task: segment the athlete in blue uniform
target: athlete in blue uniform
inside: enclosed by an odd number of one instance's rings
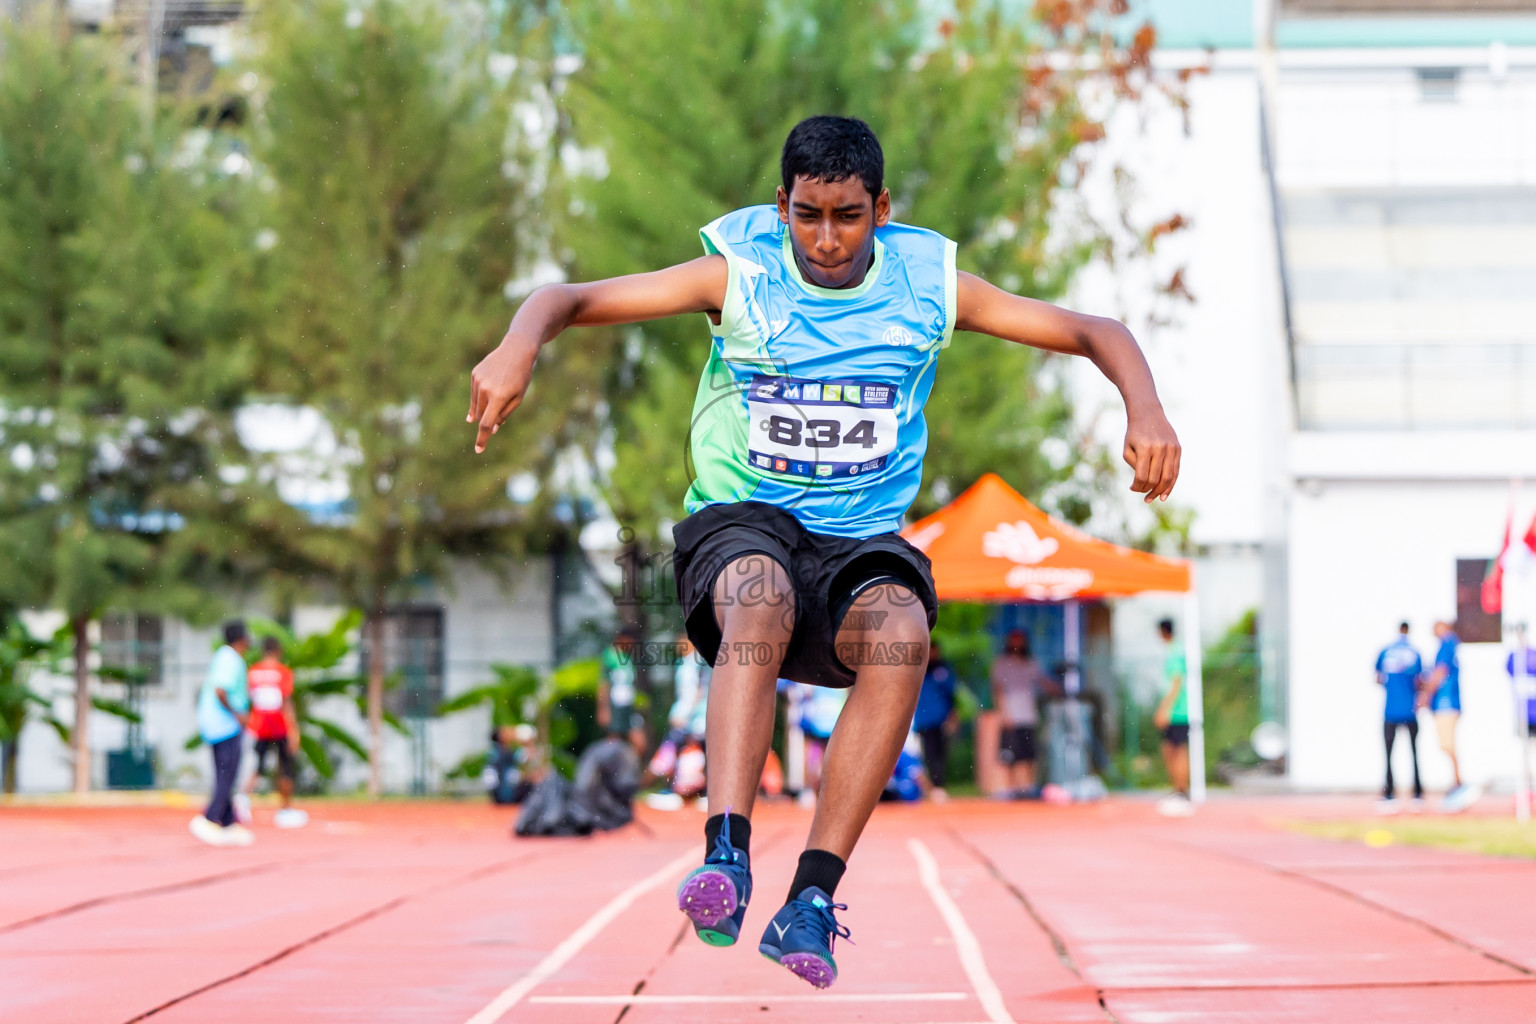
[[[1396,799],[1392,755],[1399,728],[1407,729],[1412,760],[1415,808],[1422,804],[1423,794],[1417,748],[1418,725],[1416,715],[1418,690],[1423,674],[1422,657],[1408,640],[1410,628],[1406,621],[1400,624],[1399,637],[1379,653],[1375,666],[1377,682],[1385,689],[1384,716],[1384,734],[1386,758],[1385,783],[1380,811],[1393,814],[1399,806]]]
[[[1434,624],[1435,635],[1440,642],[1433,665],[1425,679],[1424,692],[1435,721],[1438,739],[1442,750],[1450,760],[1453,774],[1453,786],[1444,796],[1444,809],[1452,813],[1463,811],[1476,802],[1480,794],[1478,788],[1464,784],[1459,768],[1456,738],[1456,730],[1461,714],[1461,697],[1459,685],[1459,639],[1453,623],[1441,621]]]
[[[521,305],[503,341],[473,372],[468,421],[478,423],[477,452],[525,397],[539,349],[570,326],[630,323],[686,313],[707,313],[713,341],[693,410],[691,449],[696,475],[676,530],[674,565],[689,636],[715,666],[707,715],[708,805],[719,812],[706,822],[705,862],[678,887],[679,904],[704,942],[734,944],[751,894],[750,815],[772,736],[776,678],[852,689],[828,750],[815,818],[786,903],[770,921],[758,950],[819,988],[834,982],[833,937],[848,933],[835,917],[834,894],[846,863],[903,747],[921,683],[937,604],[927,558],[895,534],[920,484],[927,434],[923,413],[938,359],[959,329],[1091,359],[1121,391],[1129,418],[1123,457],[1136,470],[1131,488],[1151,501],[1168,495],[1178,476],[1180,449],[1139,348],[1125,326],[1004,292],[957,268],[954,243],[928,230],[893,223],[880,146],[869,126],[855,119],[816,116],[794,127],[784,145],[776,204],[728,213],[701,230],[706,256],[655,273],[538,289]]]

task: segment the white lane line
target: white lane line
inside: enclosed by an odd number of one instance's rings
[[[908,842],[909,849],[918,865],[920,879],[947,925],[955,942],[957,954],[977,996],[990,1021],[994,1024],[1017,1024],[1007,1010],[1000,991],[989,972],[978,940],[969,927],[959,909],[941,884],[937,864],[927,847],[919,840],[912,838]]]
[[[470,1018],[465,1024],[493,1024],[519,1003],[535,988],[559,970],[608,925],[640,897],[661,884],[673,879],[698,861],[697,851],[690,850],[650,875],[638,881],[619,893],[558,945],[529,972],[502,992],[489,1004]]]
[[[929,993],[838,993],[787,995],[692,995],[634,994],[579,996],[533,996],[527,1001],[531,1004],[605,1005],[650,1004],[702,1004],[733,1003],[771,1005],[789,1002],[847,1002],[852,1003],[875,1002],[937,1002],[966,1001],[974,998],[971,994],[963,992],[933,992]]]

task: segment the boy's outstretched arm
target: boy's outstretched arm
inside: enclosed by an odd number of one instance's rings
[[[546,285],[535,290],[518,309],[500,345],[477,365],[472,374],[472,387],[467,422],[479,424],[475,444],[475,452],[482,452],[489,438],[520,404],[528,388],[538,351],[568,327],[627,324],[693,312],[717,312],[723,307],[728,280],[727,263],[721,255],[710,255],[659,271],[577,284]]]
[[[1010,294],[969,273],[958,274],[956,329],[985,334],[1055,352],[1088,357],[1121,392],[1129,420],[1123,456],[1135,472],[1131,490],[1146,494],[1146,502],[1168,497],[1178,477],[1181,450],[1179,442],[1162,409],[1148,366],[1131,332],[1118,321],[1080,314],[1040,301]]]

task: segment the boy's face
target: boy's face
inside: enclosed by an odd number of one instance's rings
[[[877,227],[883,226],[890,220],[890,203],[888,189],[872,198],[861,179],[854,177],[837,183],[797,177],[790,194],[780,187],[776,196],[780,219],[789,226],[792,245],[802,272],[816,286],[832,289],[854,287],[861,283],[869,266]]]

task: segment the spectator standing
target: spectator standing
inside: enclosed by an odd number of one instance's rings
[[[653,756],[647,772],[650,777],[669,779],[668,790],[646,796],[646,804],[654,809],[669,810],[681,809],[685,799],[702,791],[705,783],[704,741],[706,732],[709,668],[685,634],[681,634],[676,641],[677,658],[673,670],[673,702],[668,714],[668,733]]]
[[[1520,755],[1521,789],[1518,799],[1523,802],[1518,812],[1527,818],[1531,812],[1532,781],[1530,739],[1536,732],[1536,647],[1529,646],[1525,626],[1520,624],[1515,627],[1515,643],[1506,661],[1506,672],[1510,677],[1514,695],[1517,732],[1520,738]]]
[[[685,633],[677,638],[678,660],[674,670],[674,700],[668,716],[669,731],[680,746],[690,738],[703,742],[705,731],[710,667],[698,653]]]
[[[248,669],[247,675],[251,707],[248,728],[255,740],[256,769],[246,785],[246,794],[253,790],[257,780],[265,773],[268,754],[272,755],[275,786],[280,795],[281,804],[273,823],[280,828],[297,828],[307,824],[308,814],[292,806],[295,774],[295,756],[299,750],[300,733],[293,701],[293,672],[283,663],[281,641],[269,635],[262,640],[263,657]]]
[[[1189,799],[1190,772],[1189,751],[1190,726],[1188,714],[1187,667],[1182,645],[1176,641],[1174,621],[1164,618],[1157,625],[1164,648],[1162,671],[1162,697],[1154,716],[1154,723],[1161,732],[1161,753],[1174,791],[1158,804],[1161,813],[1176,816],[1190,814],[1194,808]]]
[[[1416,715],[1417,693],[1423,674],[1422,658],[1409,641],[1409,623],[1400,624],[1398,638],[1379,653],[1375,665],[1377,683],[1385,690],[1383,733],[1386,757],[1385,785],[1378,809],[1383,813],[1396,813],[1400,806],[1396,798],[1392,759],[1396,738],[1400,729],[1407,729],[1413,772],[1413,809],[1422,809],[1423,793],[1417,749],[1418,724]]]
[[[931,638],[928,663],[914,715],[913,730],[920,740],[923,760],[930,785],[928,796],[936,802],[946,801],[948,741],[955,727],[956,681],[953,670],[943,658],[938,640]]]
[[[250,645],[244,621],[232,620],[223,627],[224,643],[215,652],[199,694],[197,717],[200,736],[211,750],[214,769],[214,784],[212,796],[205,812],[192,820],[189,827],[194,836],[211,845],[250,845],[255,836],[235,819],[233,800],[241,757],[243,733],[248,719],[249,701],[244,653]]]
[[[627,738],[638,756],[645,750],[646,742],[643,719],[637,709],[638,658],[641,638],[632,628],[626,627],[618,632],[614,641],[602,654],[598,695],[597,724],[608,734]]]
[[[1004,651],[994,660],[991,675],[995,704],[1001,714],[1002,726],[999,747],[999,761],[1009,767],[1011,794],[1016,798],[1035,795],[1039,700],[1045,694],[1060,695],[1062,687],[1046,673],[1032,654],[1028,636],[1021,630],[1012,630],[1007,635]]]
[[[1459,679],[1459,638],[1451,622],[1437,621],[1433,629],[1440,642],[1433,667],[1425,681],[1424,694],[1434,718],[1439,745],[1452,762],[1453,786],[1445,795],[1442,806],[1448,813],[1459,813],[1474,804],[1480,794],[1474,788],[1464,784],[1460,771],[1456,739],[1456,730],[1461,714]]]

